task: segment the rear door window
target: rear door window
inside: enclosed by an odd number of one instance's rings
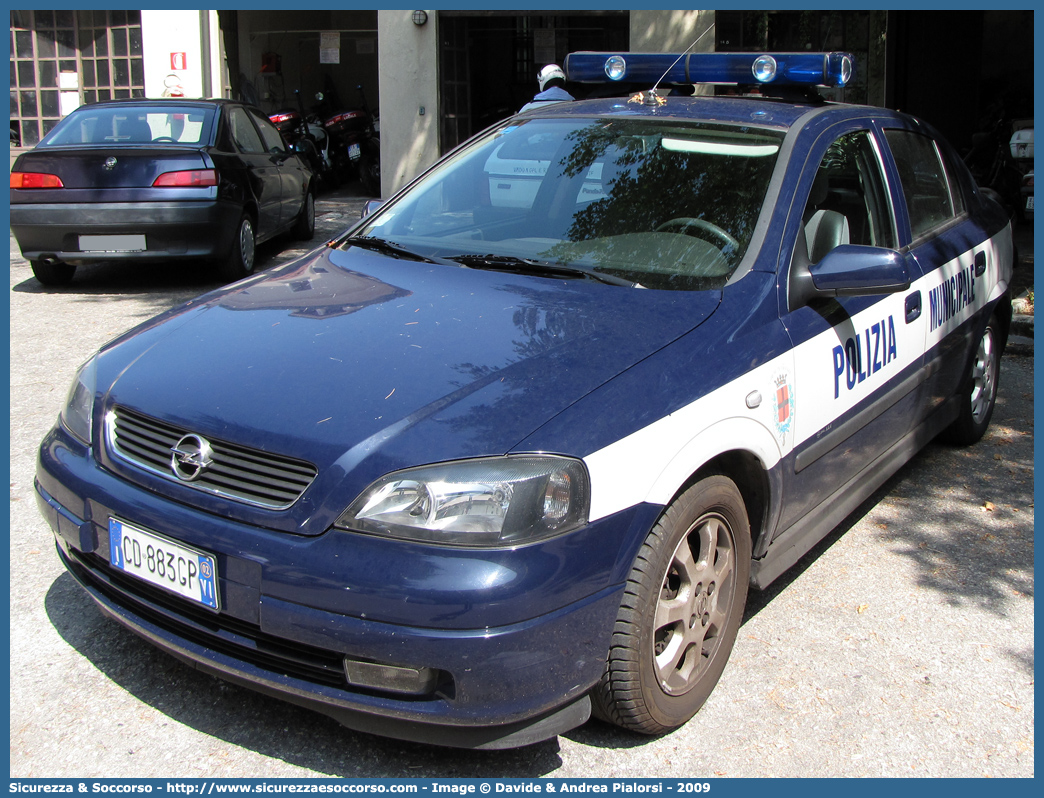
[[[269,120],[251,109],[250,114],[256,124],[268,152],[281,152],[286,150],[286,146],[279,132]]]
[[[267,150],[258,133],[244,108],[232,107],[229,114],[229,130],[232,138],[238,149],[245,153],[256,154],[266,153]]]
[[[924,135],[910,131],[893,129],[886,131],[886,137],[898,168],[902,190],[906,201],[913,239],[916,240],[949,223],[963,210],[963,203],[956,185],[951,181],[934,140]]]

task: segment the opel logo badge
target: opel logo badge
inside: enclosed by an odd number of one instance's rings
[[[172,449],[171,468],[175,476],[180,480],[187,482],[191,482],[199,478],[213,463],[213,451],[211,445],[206,439],[194,434],[189,434],[182,437]]]
[[[110,171],[114,169],[118,162],[116,157],[110,155],[104,162],[104,168]]]

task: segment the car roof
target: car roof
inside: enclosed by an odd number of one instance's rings
[[[649,105],[622,97],[554,103],[523,112],[520,117],[531,118],[539,117],[584,116],[672,119],[715,123],[748,125],[784,130],[803,124],[811,117],[826,114],[844,118],[871,116],[878,118],[909,119],[904,115],[884,108],[831,102],[797,102],[769,97],[749,96],[666,96],[664,105]]]
[[[242,102],[225,98],[179,98],[127,98],[111,100],[105,100],[85,105],[79,108],[120,107],[143,107],[160,106],[167,107],[173,104],[186,105],[198,107],[215,107],[231,105],[247,105]]]

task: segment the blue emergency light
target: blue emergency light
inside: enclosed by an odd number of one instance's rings
[[[760,54],[752,53],[694,53],[681,56],[669,53],[635,53],[573,52],[566,57],[564,67],[568,80],[578,82],[609,82],[687,84],[705,83],[714,84],[758,84],[841,87],[850,81],[853,71],[853,59],[851,54],[839,52],[818,53],[808,52]]]

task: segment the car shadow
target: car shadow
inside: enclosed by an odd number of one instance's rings
[[[349,730],[324,715],[236,686],[194,669],[159,650],[103,616],[69,573],[64,573],[52,583],[45,597],[45,612],[56,631],[73,648],[115,684],[150,707],[181,724],[231,744],[292,765],[331,776],[350,778],[534,778],[554,771],[562,765],[556,738],[520,749],[501,751],[469,751],[398,741]]]
[[[199,259],[187,259],[162,263],[141,264],[129,261],[112,260],[78,266],[71,282],[62,286],[44,286],[32,276],[11,288],[21,293],[82,295],[86,299],[104,297],[107,302],[114,294],[134,296],[168,291],[173,296],[191,298],[225,284],[213,262]],[[315,247],[317,239],[300,248],[286,235],[258,245],[256,252],[256,272],[265,271],[297,257]]]

